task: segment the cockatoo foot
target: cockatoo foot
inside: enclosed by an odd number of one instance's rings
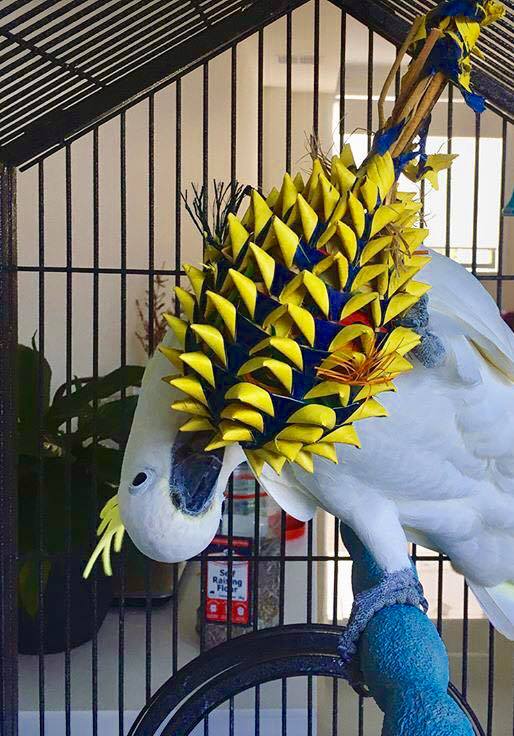
[[[399,604],[420,607],[426,613],[428,609],[428,604],[424,596],[422,587],[413,568],[410,568],[391,573],[385,573],[380,583],[373,587],[356,594],[354,600],[348,623],[341,636],[338,647],[338,651],[341,657],[344,676],[358,693],[364,695],[368,694],[363,687],[363,680],[357,655],[359,639],[367,625],[377,612],[385,607]]]

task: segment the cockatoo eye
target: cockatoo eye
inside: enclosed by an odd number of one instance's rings
[[[129,486],[129,492],[133,495],[143,493],[151,487],[155,479],[155,472],[150,468],[145,468],[136,474]]]

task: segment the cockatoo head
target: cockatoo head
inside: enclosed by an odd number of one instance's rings
[[[188,559],[202,551],[209,543],[215,534],[220,521],[224,491],[230,474],[241,458],[241,452],[237,446],[227,452],[222,448],[209,453],[204,452],[205,441],[201,433],[182,433],[177,431],[184,417],[170,409],[170,388],[161,380],[169,370],[169,363],[160,351],[152,357],[146,370],[143,385],[124,458],[118,496],[121,519],[133,542],[145,554],[154,559],[171,562]],[[168,335],[162,348],[170,348]]]

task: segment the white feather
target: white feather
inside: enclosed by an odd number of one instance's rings
[[[301,521],[308,521],[314,517],[318,504],[317,500],[303,487],[299,484],[290,468],[285,465],[279,477],[270,466],[265,465],[263,470],[259,478],[259,482],[264,489],[288,514]]]
[[[514,380],[514,334],[501,318],[496,303],[480,282],[458,263],[430,250],[432,260],[422,270],[422,280],[432,285],[429,295],[431,310],[447,315],[460,327],[463,334],[467,335],[498,369]]]
[[[507,582],[491,588],[483,587],[470,583],[470,587],[475,596],[494,627],[502,634],[510,640],[514,640],[514,584]]]

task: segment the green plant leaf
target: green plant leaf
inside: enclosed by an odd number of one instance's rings
[[[95,381],[90,381],[75,390],[68,396],[62,396],[62,386],[56,392],[52,405],[48,410],[46,418],[48,426],[55,432],[66,420],[79,416],[89,409],[92,402],[107,398],[127,388],[140,386],[144,370],[143,366],[127,365],[117,369]]]
[[[90,438],[95,437],[97,441],[106,440],[112,440],[121,446],[125,445],[129,434],[138,400],[138,396],[130,396],[125,398],[111,401],[104,403],[98,407],[96,414],[93,410],[81,416],[77,433],[77,438],[82,442]]]
[[[119,484],[121,469],[123,458],[123,451],[119,449],[110,448],[100,445],[93,446],[92,444],[82,448],[77,453],[77,462],[85,465],[89,470],[93,479],[96,471],[96,477],[98,481],[116,486]]]
[[[36,559],[29,559],[24,562],[19,570],[18,581],[18,589],[19,599],[23,607],[30,616],[34,618],[37,614],[39,609],[39,561]],[[44,592],[46,587],[51,568],[51,564],[49,560],[41,560],[42,587]]]
[[[17,418],[18,440],[18,454],[38,456],[39,452],[39,420],[38,411],[44,416],[48,409],[50,394],[51,370],[47,360],[37,351],[34,340],[32,347],[17,345]]]
[[[69,552],[87,554],[94,545],[99,511],[113,494],[113,490],[119,482],[123,454],[121,449],[105,446],[99,443],[105,439],[123,446],[128,436],[137,402],[137,395],[106,402],[102,401],[132,386],[140,386],[144,370],[141,366],[125,366],[95,381],[73,380],[74,391],[66,397],[60,389],[56,392],[53,403],[46,412],[42,438],[39,440],[37,415],[28,425],[32,433],[24,443],[18,458],[18,529],[19,549],[21,554],[30,554],[39,549],[40,540],[46,554],[57,555]],[[58,430],[66,420],[78,417],[77,430],[68,436]],[[39,365],[38,352],[20,345],[20,356]],[[31,572],[28,568],[23,571],[22,581],[27,602],[30,598]],[[22,385],[34,386],[29,371],[25,370]],[[34,394],[27,400],[26,410],[33,408]],[[45,392],[48,405],[50,368]],[[99,402],[97,407],[92,406],[95,401]],[[94,446],[90,441],[94,434]]]
[[[19,548],[20,554],[29,554],[38,549],[40,535],[42,536],[44,551],[50,555],[66,553],[70,544],[69,551],[85,553],[94,546],[95,536],[99,512],[105,503],[113,494],[113,487],[111,483],[105,483],[98,474],[96,485],[93,479],[90,465],[74,460],[68,469],[68,461],[63,458],[45,458],[41,466],[37,463],[24,465],[24,473],[18,477],[18,528]],[[40,510],[38,501],[39,472],[42,468],[43,486],[43,493]],[[110,475],[114,475],[115,471],[111,466]],[[40,517],[44,521],[41,528]]]

